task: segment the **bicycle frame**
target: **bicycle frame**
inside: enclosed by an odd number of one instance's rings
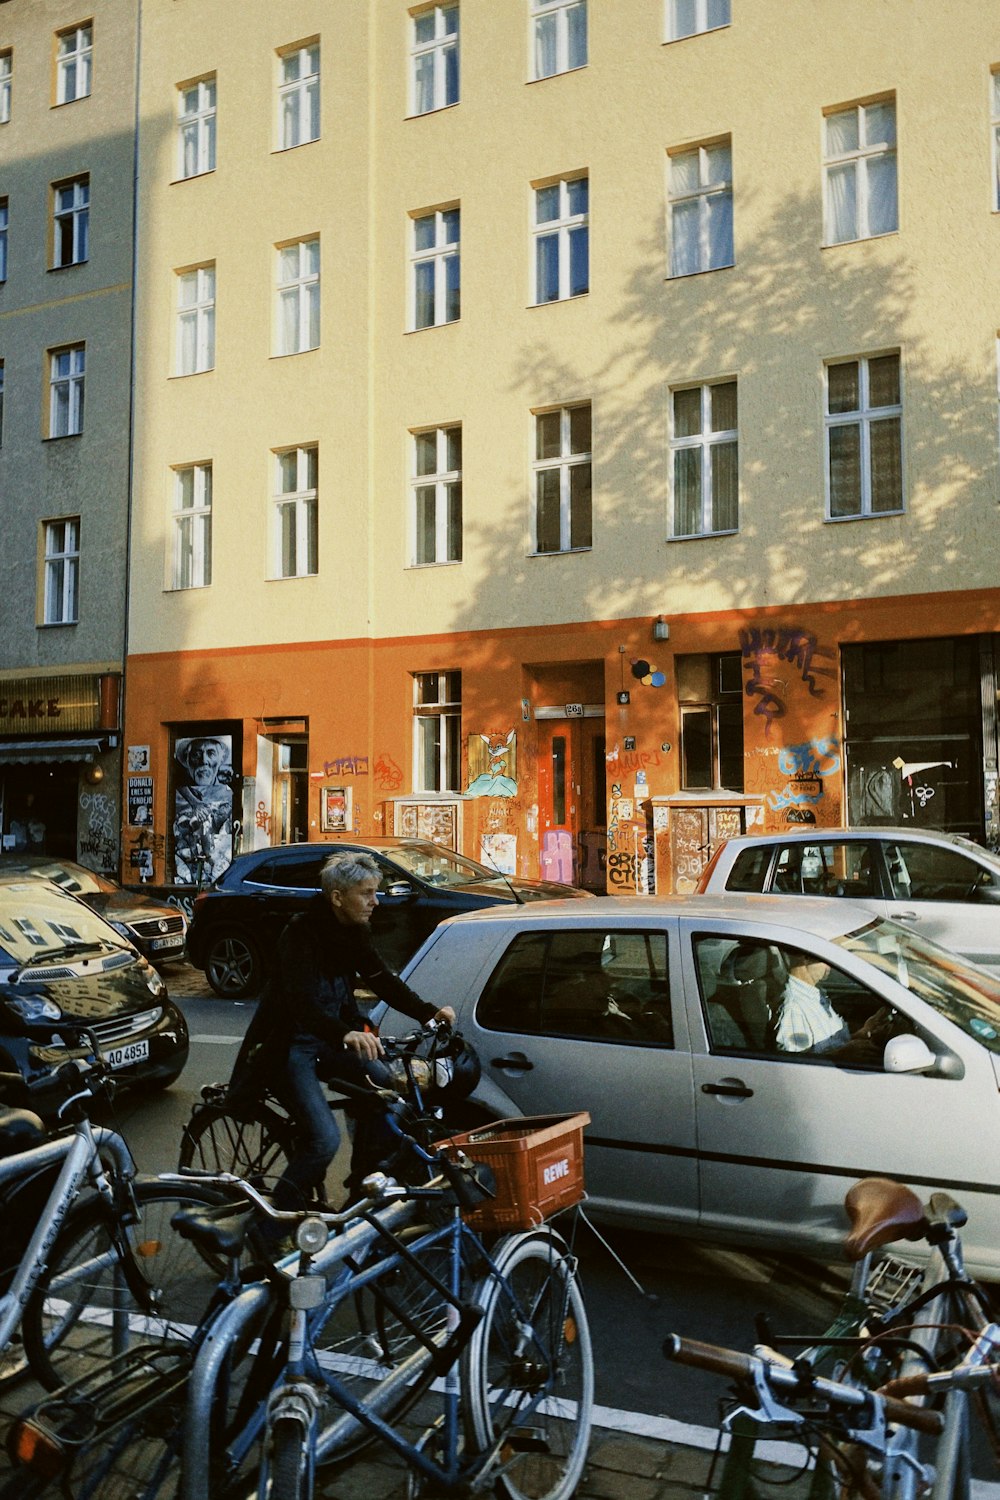
[[[100,1154],[105,1153],[112,1159],[112,1176],[129,1181],[133,1174],[132,1161],[126,1143],[118,1133],[103,1126],[94,1126],[85,1118],[73,1126],[72,1132],[0,1161],[0,1188],[61,1161],[61,1169],[10,1286],[0,1299],[0,1348],[6,1347],[20,1323],[24,1307],[46,1263],[48,1254],[70,1210],[78,1198],[82,1182],[89,1176],[96,1190],[109,1201],[113,1191]],[[116,1346],[122,1335],[115,1333]]]

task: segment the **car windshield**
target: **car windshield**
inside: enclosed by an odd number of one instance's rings
[[[0,945],[17,966],[56,960],[65,960],[74,956],[126,947],[109,926],[81,902],[74,900],[42,881],[4,884],[0,889]]]
[[[44,857],[30,863],[12,863],[9,867],[0,859],[0,873],[7,867],[20,878],[47,880],[74,895],[112,894],[117,888],[114,884],[95,872],[75,863],[49,860]]]
[[[984,969],[968,964],[950,951],[916,936],[900,925],[889,921],[875,921],[834,941],[843,948],[862,957],[956,1025],[992,1052],[1000,1054],[1000,979]]]
[[[415,846],[402,845],[386,850],[386,854],[397,865],[423,882],[440,887],[459,887],[487,880],[503,879],[498,872],[491,871],[475,861],[460,855],[449,849],[435,845],[427,844]]]

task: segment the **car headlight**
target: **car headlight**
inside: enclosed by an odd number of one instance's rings
[[[149,990],[154,997],[158,998],[166,994],[166,985],[155,968],[147,965],[145,977],[146,983]]]
[[[41,995],[27,995],[15,998],[5,997],[6,1006],[23,1020],[30,1023],[45,1021],[59,1020],[62,1015],[61,1009],[55,1002]]]
[[[109,924],[118,934],[130,941],[132,940],[132,935],[129,928],[125,923],[117,921],[110,921]]]

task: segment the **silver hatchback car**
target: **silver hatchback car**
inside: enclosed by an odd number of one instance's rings
[[[806,894],[859,901],[872,912],[906,924],[925,937],[953,949],[971,961],[1000,970],[1000,857],[960,836],[931,830],[892,827],[837,829],[810,827],[730,839],[720,846],[698,882],[698,893]]]
[[[1000,1280],[1000,980],[848,901],[752,897],[606,898],[475,912],[446,921],[433,933],[403,973],[427,1001],[455,1006],[460,1029],[479,1051],[484,1075],[474,1101],[491,1117],[589,1110],[585,1172],[591,1207],[607,1220],[763,1247],[794,1248],[832,1258],[844,1233],[843,1197],[850,1184],[866,1174],[892,1175],[921,1191],[948,1190],[968,1209],[967,1256],[979,1273]],[[390,1012],[380,1019],[389,1034],[413,1024]]]

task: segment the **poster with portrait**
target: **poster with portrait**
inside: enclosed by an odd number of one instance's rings
[[[174,878],[177,883],[204,886],[221,874],[231,862],[233,845],[233,789],[232,736],[228,734],[196,734],[176,739],[174,750],[174,789],[172,826]]]
[[[127,821],[129,827],[151,828],[153,821],[153,778],[148,776],[136,776],[130,775],[127,779]]]
[[[321,832],[342,832],[351,831],[352,825],[351,788],[339,786],[323,786],[321,790]]]

